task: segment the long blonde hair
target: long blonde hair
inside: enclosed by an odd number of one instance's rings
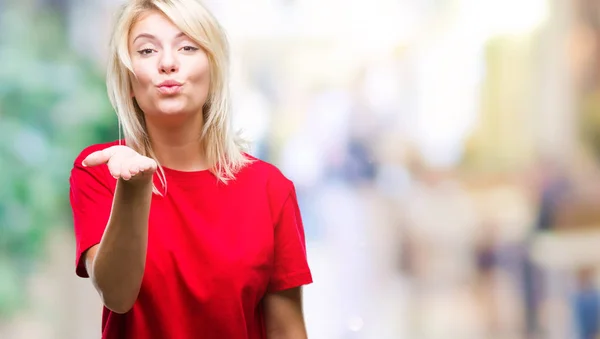
[[[109,98],[117,114],[127,145],[141,154],[152,158],[158,161],[152,148],[141,110],[132,96],[130,75],[133,71],[128,45],[129,34],[132,27],[141,15],[151,10],[159,11],[172,21],[181,31],[194,40],[204,49],[208,57],[210,70],[210,82],[208,96],[203,109],[204,125],[200,133],[207,161],[211,166],[210,171],[221,181],[225,183],[235,178],[235,174],[251,161],[244,154],[246,144],[232,129],[228,80],[229,76],[229,46],[224,31],[213,15],[197,0],[130,0],[122,7],[117,18],[110,43],[107,78],[107,89]],[[163,169],[159,164],[158,174],[164,190],[166,190],[166,181]],[[160,194],[155,186],[154,192]]]

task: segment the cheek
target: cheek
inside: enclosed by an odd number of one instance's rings
[[[210,82],[210,69],[209,62],[206,56],[197,59],[193,61],[190,65],[191,74],[190,75],[190,79],[199,84],[206,85]]]
[[[152,85],[152,81],[150,72],[148,72],[147,68],[142,65],[135,65],[134,63],[133,68],[135,75],[131,74],[130,75],[132,86],[132,96],[138,96],[147,88]]]
[[[131,87],[131,96],[134,97],[141,95],[140,94],[140,84],[137,78],[132,74],[130,75]]]
[[[196,89],[198,94],[197,99],[203,103],[207,100],[209,95],[211,83],[211,76],[210,69],[207,65],[203,67],[198,67],[196,74]]]

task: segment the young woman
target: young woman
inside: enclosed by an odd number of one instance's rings
[[[123,127],[125,140],[89,146],[75,160],[70,179],[70,194],[77,250],[76,273],[91,280],[105,305],[102,322],[103,338],[210,339],[306,338],[301,301],[301,286],[313,282],[306,258],[304,231],[293,184],[276,167],[247,155],[231,130],[228,91],[228,47],[223,31],[212,15],[197,0],[141,0],[128,2],[122,9],[112,36],[107,84],[109,96]]]

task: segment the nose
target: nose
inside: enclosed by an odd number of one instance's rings
[[[163,74],[170,74],[178,71],[179,66],[178,63],[177,57],[173,53],[169,51],[165,51],[162,55],[159,61],[159,72]]]

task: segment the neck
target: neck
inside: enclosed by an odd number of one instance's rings
[[[202,114],[198,114],[193,117],[175,125],[168,125],[159,121],[152,121],[146,120],[146,124],[153,149],[158,160],[161,165],[173,169],[181,171],[198,171],[208,169],[210,166],[207,161],[200,136],[203,125]]]

